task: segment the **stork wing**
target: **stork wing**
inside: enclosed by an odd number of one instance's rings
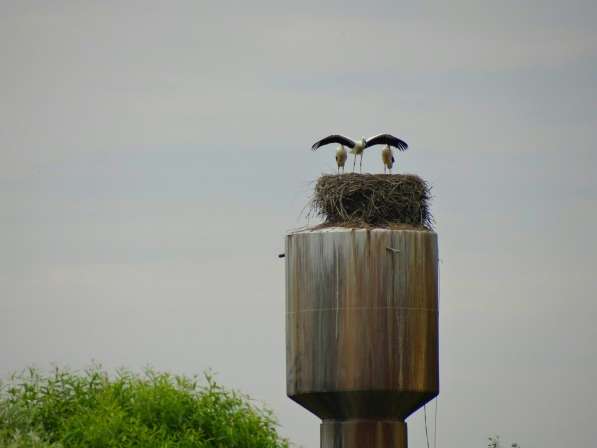
[[[336,143],[347,146],[351,148],[355,147],[355,142],[341,135],[331,135],[324,138],[314,143],[311,150],[315,150],[322,146],[332,143]]]
[[[366,148],[375,145],[382,144],[386,144],[394,147],[401,151],[408,149],[408,144],[402,140],[396,137],[389,134],[382,134],[372,137],[366,141]]]

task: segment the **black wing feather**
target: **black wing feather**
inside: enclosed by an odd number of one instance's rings
[[[382,134],[369,138],[366,143],[366,148],[374,145],[383,144],[392,146],[396,148],[401,151],[408,149],[408,144],[402,140],[392,135],[388,134]]]
[[[332,143],[337,143],[352,148],[355,146],[355,142],[348,138],[341,135],[334,134],[336,135],[331,135],[320,140],[314,143],[311,150],[315,150],[322,146]]]

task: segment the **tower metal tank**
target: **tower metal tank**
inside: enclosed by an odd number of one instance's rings
[[[438,329],[438,255],[437,234],[427,230],[359,229],[333,227],[289,233],[286,238],[286,351],[287,396],[321,418],[321,448],[407,448],[407,427],[404,419],[439,394]]]

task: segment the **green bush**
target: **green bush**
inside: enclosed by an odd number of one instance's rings
[[[21,448],[107,448],[115,447],[175,448],[288,448],[288,442],[277,435],[275,420],[271,412],[256,405],[246,396],[225,389],[216,383],[210,375],[205,375],[204,385],[193,378],[149,371],[142,375],[121,371],[113,378],[100,368],[93,368],[81,374],[57,368],[51,375],[46,376],[33,369],[11,377],[9,381],[0,384],[0,447]]]

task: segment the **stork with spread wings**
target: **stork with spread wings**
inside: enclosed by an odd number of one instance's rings
[[[365,149],[375,145],[387,145],[382,154],[382,160],[384,163],[384,172],[387,167],[391,170],[394,160],[391,146],[401,151],[407,150],[408,146],[406,142],[390,134],[381,134],[365,139],[363,136],[360,140],[354,141],[341,135],[335,134],[324,138],[314,143],[311,150],[317,150],[319,147],[333,143],[339,144],[336,154],[336,160],[339,172],[340,168],[344,170],[344,166],[347,156],[346,146],[350,148],[350,153],[354,154],[353,165],[353,172],[356,165],[356,159],[360,154],[360,169],[362,172],[362,158]]]

